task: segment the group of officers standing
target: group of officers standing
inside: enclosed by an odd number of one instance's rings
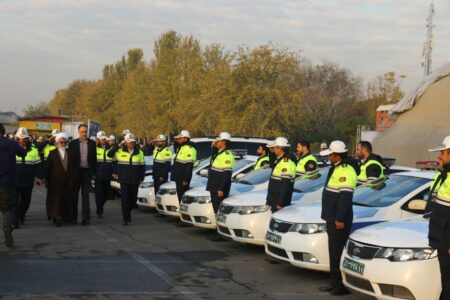
[[[123,225],[128,225],[131,220],[131,210],[136,205],[138,189],[145,176],[145,166],[144,153],[137,144],[134,135],[127,130],[123,131],[123,140],[118,145],[102,131],[97,134],[97,143],[87,138],[87,126],[83,124],[78,127],[80,137],[68,143],[68,136],[63,132],[53,132],[53,136],[40,151],[29,139],[26,129],[21,127],[16,134],[17,144],[4,137],[5,131],[0,123],[0,208],[4,216],[3,228],[5,233],[5,244],[9,247],[13,246],[12,229],[25,221],[25,215],[30,203],[34,180],[47,186],[47,216],[58,226],[67,223],[77,223],[78,211],[78,195],[81,190],[82,206],[82,225],[88,225],[90,221],[89,192],[92,179],[95,183],[95,194],[98,218],[103,216],[103,207],[110,193],[111,177],[120,182]],[[385,176],[382,158],[372,153],[372,145],[362,140],[357,146],[358,161],[350,157],[343,141],[333,141],[328,148],[322,147],[320,156],[327,157],[330,165],[322,197],[322,219],[326,221],[329,249],[331,284],[319,289],[334,295],[344,295],[350,293],[343,285],[339,265],[341,256],[352,226],[353,218],[352,200],[355,187]],[[286,138],[280,136],[268,145],[260,145],[257,151],[259,157],[254,168],[268,167],[272,169],[265,203],[275,212],[291,204],[294,182],[297,177],[317,176],[318,160],[310,151],[310,143],[305,140],[298,141],[295,154],[288,152],[291,146]],[[430,246],[438,250],[444,299],[450,299],[450,175],[450,135],[444,139],[443,146],[429,150],[439,152],[438,161],[439,171],[434,178],[430,194],[432,195],[428,210],[432,212],[429,231]],[[190,187],[193,170],[197,161],[197,150],[188,130],[182,130],[174,139],[175,157],[168,145],[167,137],[162,134],[153,140],[153,176],[155,193],[169,178],[175,182],[179,201]],[[212,152],[206,189],[210,192],[213,207],[216,214],[223,200],[228,197],[231,186],[235,155],[229,148],[232,135],[223,131],[212,143]],[[217,233],[210,240],[219,241],[223,238]]]

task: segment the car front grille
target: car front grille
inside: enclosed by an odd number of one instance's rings
[[[370,282],[364,279],[363,279],[346,274],[346,279],[349,284],[357,288],[364,289],[362,290],[368,291],[373,293],[374,291],[372,286]]]
[[[191,196],[184,195],[182,199],[182,203],[186,204],[190,204],[196,202],[196,198]]]
[[[272,245],[267,245],[269,252],[270,252],[276,255],[281,257],[288,258],[288,256],[285,250],[275,247],[271,246]]]
[[[189,222],[192,222],[190,216],[185,214],[181,214],[182,219]]]
[[[381,248],[365,244],[358,243],[354,241],[350,240],[349,241],[347,247],[347,253],[352,257],[356,258],[369,260],[374,258],[376,254]]]
[[[284,233],[288,232],[291,228],[293,224],[291,223],[283,222],[272,219],[270,223],[270,229],[277,232]]]
[[[222,233],[227,235],[231,235],[231,233],[229,229],[225,227],[221,226],[218,226],[219,231]]]

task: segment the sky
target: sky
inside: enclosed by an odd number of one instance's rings
[[[21,114],[23,107],[52,99],[56,90],[63,88],[76,79],[99,79],[104,65],[114,63],[131,48],[143,48],[146,60],[152,59],[153,43],[164,32],[174,30],[183,35],[191,34],[204,44],[219,43],[231,51],[244,44],[253,47],[270,42],[294,51],[301,50],[303,56],[317,63],[327,60],[349,69],[356,75],[367,81],[388,71],[407,76],[402,83],[402,88],[407,91],[415,86],[424,77],[421,66],[422,46],[426,36],[426,21],[430,0],[240,0],[28,0],[0,0],[0,111],[15,111]],[[434,0],[436,12],[435,17],[433,60],[433,69],[450,61],[450,0]]]

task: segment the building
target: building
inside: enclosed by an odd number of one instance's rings
[[[376,126],[375,130],[378,132],[382,132],[390,127],[394,121],[395,120],[391,117],[393,105],[381,105],[377,108],[376,113]]]
[[[386,157],[393,157],[397,159],[398,164],[416,167],[418,161],[432,161],[436,159],[436,153],[429,153],[428,149],[442,144],[444,137],[450,134],[450,62],[437,69],[420,83],[399,102],[391,108],[391,115],[396,121],[389,125],[389,129],[382,132],[373,140],[374,152]]]
[[[17,131],[19,120],[17,114],[13,112],[0,112],[0,123],[4,125],[6,134],[7,133],[13,133],[16,129]]]
[[[56,129],[62,131],[63,127],[63,123],[66,121],[66,117],[46,116],[41,116],[43,117],[38,117],[20,118],[19,123],[19,127],[23,127],[27,128],[28,132],[35,134],[39,136],[46,135],[50,135],[53,130]]]

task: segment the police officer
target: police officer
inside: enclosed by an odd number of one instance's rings
[[[372,153],[372,146],[370,142],[366,141],[362,141],[357,144],[357,154],[360,160],[360,171],[358,177],[358,184],[363,184],[367,182],[384,176],[384,167],[382,164],[382,158],[377,155]]]
[[[343,284],[340,269],[340,259],[351,229],[353,218],[352,202],[354,190],[357,184],[357,175],[353,167],[344,161],[347,156],[347,149],[345,144],[341,141],[334,141],[330,144],[330,148],[321,152],[322,157],[327,155],[332,166],[329,171],[322,197],[322,209],[321,218],[326,221],[328,240],[328,248],[329,254],[331,282],[329,286],[319,288],[319,290],[328,292],[334,296],[350,294]]]
[[[56,149],[55,141],[55,137],[60,133],[60,130],[56,129],[55,128],[52,132],[51,136],[47,142],[46,143],[42,150],[42,157],[44,170],[46,170],[47,160],[49,155],[52,150]]]
[[[155,145],[153,152],[154,163],[153,164],[153,172],[154,190],[156,195],[161,185],[168,181],[168,178],[171,166],[172,156],[172,151],[167,146],[167,138],[164,134],[159,134],[153,141]]]
[[[43,173],[41,158],[37,149],[31,145],[26,128],[22,127],[17,130],[16,137],[19,145],[25,149],[27,153],[25,157],[16,156],[16,185],[15,220],[14,227],[19,229],[19,222],[22,226],[25,221],[25,217],[30,205],[33,187],[35,178],[37,178],[38,185],[42,185]]]
[[[121,199],[122,209],[123,225],[128,227],[128,223],[131,222],[131,209],[135,206],[137,201],[138,187],[143,180],[145,175],[145,162],[143,153],[136,144],[136,140],[133,134],[130,133],[126,135],[124,140],[118,146],[114,146],[106,155],[111,158],[115,157],[117,163],[115,172],[115,176],[120,184],[121,188]]]
[[[318,170],[318,165],[317,160],[315,156],[311,154],[310,147],[310,141],[305,140],[298,141],[296,150],[299,155],[299,157],[296,168],[296,176],[299,177],[306,175],[310,175],[315,174]]]
[[[438,164],[441,170],[438,178],[436,179],[440,185],[436,194],[436,197],[431,209],[431,215],[429,225],[429,243],[430,247],[437,249],[439,265],[440,267],[442,291],[441,299],[446,300],[450,300],[450,136],[446,136],[442,146],[428,150],[431,152],[439,152],[438,159]]]
[[[271,144],[267,145],[269,149],[273,149],[273,152],[276,156],[276,160],[274,164],[268,186],[266,204],[271,207],[272,212],[279,210],[291,204],[295,174],[296,165],[288,151],[290,146],[287,139],[283,137],[279,137]]]
[[[104,205],[108,198],[110,192],[110,188],[111,180],[113,169],[113,158],[108,156],[108,152],[112,149],[107,143],[107,137],[104,131],[99,131],[97,134],[97,139],[96,154],[97,160],[95,180],[95,188],[96,210],[97,216],[102,219],[104,211]]]
[[[208,180],[206,190],[210,191],[213,208],[215,213],[217,213],[221,203],[229,194],[231,186],[232,171],[235,163],[234,154],[228,149],[231,138],[231,135],[227,132],[222,132],[214,142],[214,146],[217,150],[217,153],[213,155],[208,175]],[[213,241],[221,241],[224,239],[216,232],[210,239]]]
[[[110,135],[108,139],[107,140],[109,146],[111,147],[115,145],[116,143],[116,139],[114,135]]]
[[[268,166],[270,165],[269,150],[265,144],[260,144],[257,150],[257,154],[259,157],[254,167],[254,170],[256,170],[262,167]]]
[[[186,130],[182,130],[180,134],[174,137],[176,145],[176,155],[174,159],[171,176],[171,180],[175,182],[177,191],[178,200],[181,201],[181,199],[184,194],[189,188],[190,183],[192,178],[192,173],[194,165],[197,159],[197,151],[193,144],[190,141],[190,133]]]

